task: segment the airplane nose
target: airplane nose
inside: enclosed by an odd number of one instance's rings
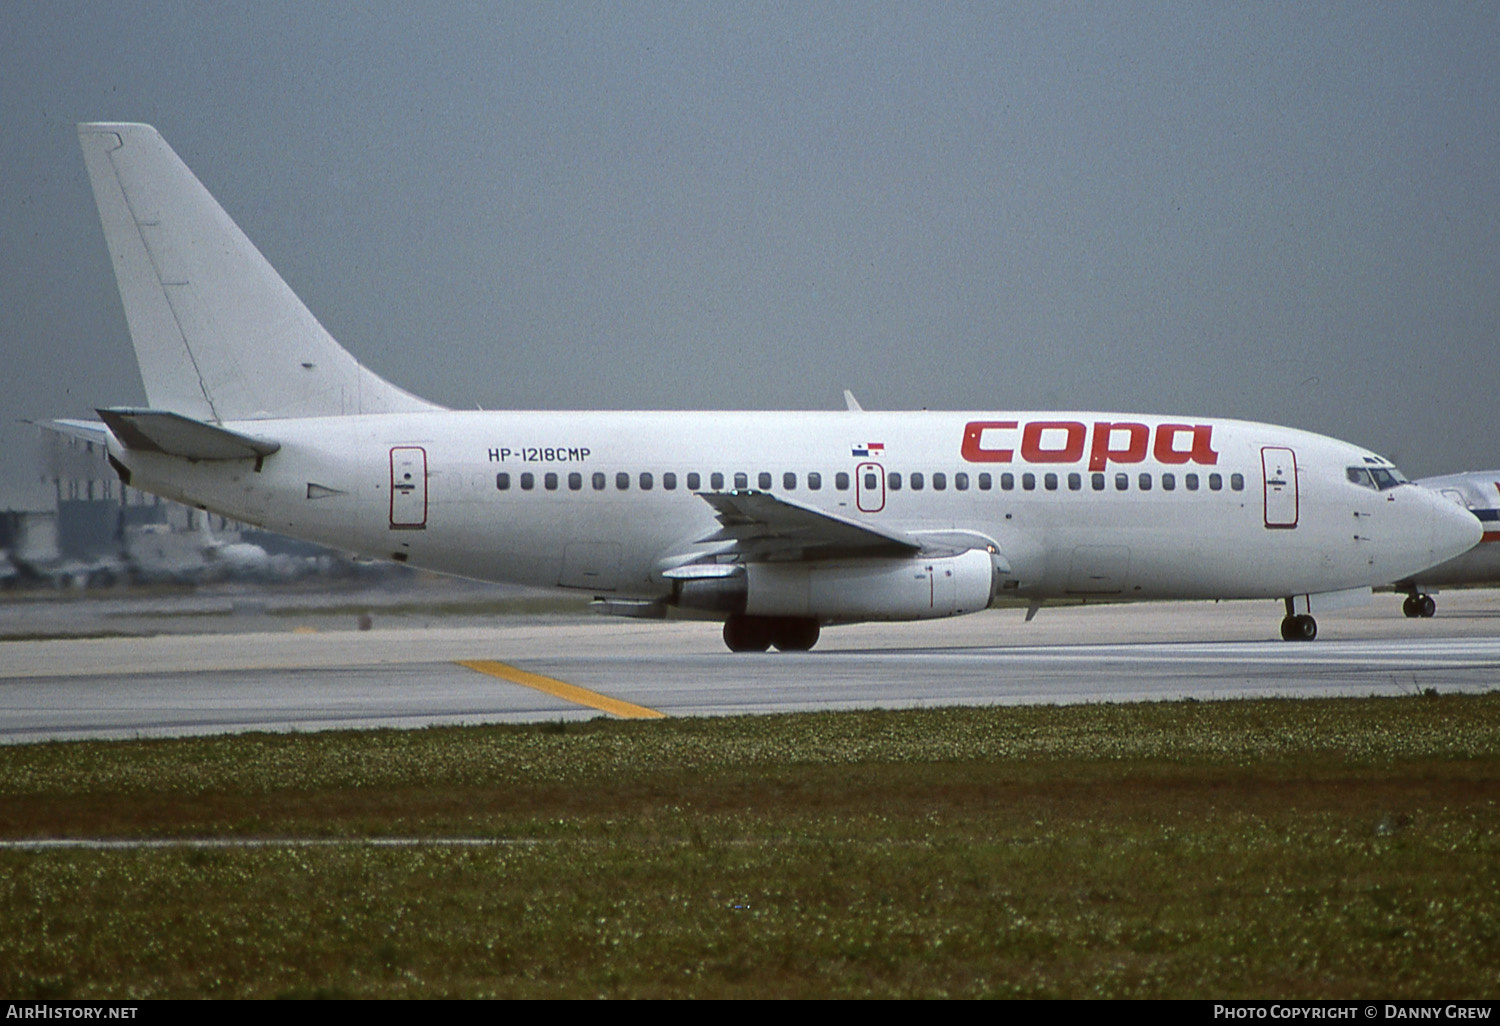
[[[1429,493],[1429,503],[1432,509],[1430,538],[1434,562],[1442,562],[1462,554],[1479,543],[1483,535],[1483,528],[1478,518],[1466,509],[1438,495]]]

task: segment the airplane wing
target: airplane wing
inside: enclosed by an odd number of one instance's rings
[[[856,522],[769,493],[751,490],[696,493],[713,508],[721,526],[718,531],[698,543],[731,542],[726,551],[748,562],[782,559],[804,560],[859,556],[911,556],[923,551],[923,543],[913,536],[868,524]]]

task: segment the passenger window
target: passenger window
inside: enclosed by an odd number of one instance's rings
[[[582,474],[577,472],[571,472],[568,477],[568,485],[570,490],[575,491],[581,490],[583,482]]]
[[[496,481],[496,486],[498,490],[510,490],[511,482],[509,473],[502,472],[497,474]]]
[[[940,491],[946,490],[947,481],[945,473],[937,472],[932,475],[932,480],[933,490]]]
[[[1054,472],[1049,472],[1044,477],[1044,486],[1047,491],[1056,491],[1059,483],[1058,475]]]
[[[954,488],[959,491],[967,491],[970,483],[968,473],[959,472],[954,474]]]
[[[1074,472],[1069,474],[1068,479],[1068,486],[1070,491],[1079,491],[1082,487],[1082,479],[1079,473]]]
[[[736,489],[742,490],[748,488],[748,475],[743,472],[737,472],[734,476],[734,485]]]
[[[1091,473],[1091,488],[1096,491],[1101,491],[1105,490],[1106,484],[1106,477],[1104,473],[1099,472]]]
[[[1217,473],[1209,474],[1208,481],[1209,490],[1218,491],[1222,490],[1222,479],[1221,475]]]
[[[711,483],[711,490],[716,491],[723,491],[725,479],[723,474],[719,472],[713,472],[710,479]]]
[[[553,491],[557,490],[559,482],[558,475],[554,472],[549,472],[544,475],[544,486],[546,490]]]
[[[758,487],[762,490],[769,491],[772,487],[772,475],[768,472],[758,472]]]
[[[809,472],[807,476],[807,486],[809,490],[816,491],[821,490],[821,474],[817,472]]]
[[[864,488],[873,492],[878,488],[878,476],[873,472],[866,472],[864,479]]]
[[[1242,473],[1233,473],[1230,479],[1230,486],[1233,491],[1243,491],[1245,486],[1245,481]]]
[[[625,472],[618,472],[616,476],[616,486],[617,490],[628,490],[629,486],[629,474]]]
[[[783,489],[790,491],[796,489],[796,474],[792,472],[785,472],[783,475]]]
[[[990,491],[992,488],[992,478],[990,473],[983,472],[978,475],[978,486],[980,491]]]
[[[1143,471],[1139,476],[1138,482],[1140,490],[1149,492],[1152,488],[1152,475]]]
[[[697,492],[701,487],[701,478],[699,473],[695,472],[689,472],[686,477],[686,486],[688,490]]]
[[[1036,479],[1033,473],[1027,472],[1022,474],[1022,486],[1024,490],[1031,491],[1035,489],[1036,483]]]
[[[1115,475],[1115,486],[1117,491],[1128,491],[1129,479],[1128,474],[1121,472]]]
[[[1009,472],[1001,473],[1000,481],[1002,490],[1009,491],[1014,489],[1015,479],[1013,474]]]
[[[606,475],[601,472],[596,472],[592,474],[592,486],[595,491],[606,489]]]
[[[1190,491],[1197,491],[1199,488],[1199,476],[1195,473],[1189,473],[1185,475],[1184,481],[1186,489]]]
[[[523,490],[533,490],[535,482],[534,475],[529,472],[520,474],[520,485]]]
[[[1163,472],[1161,480],[1162,488],[1166,491],[1174,491],[1176,483],[1174,474],[1169,472]]]
[[[662,483],[664,490],[675,490],[677,485],[677,477],[675,473],[671,472],[664,472],[662,476]]]
[[[920,472],[912,472],[910,475],[910,486],[912,490],[919,491],[923,489],[925,484],[924,475]]]
[[[895,491],[901,490],[902,484],[902,475],[898,472],[891,472],[887,474],[887,486],[890,490]]]
[[[653,475],[649,472],[642,472],[639,476],[639,483],[641,490],[651,490],[654,484]]]
[[[848,472],[836,472],[835,477],[835,487],[837,490],[844,491],[848,490],[850,483],[850,478]]]

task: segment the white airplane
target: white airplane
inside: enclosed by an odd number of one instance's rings
[[[1407,593],[1402,609],[1407,617],[1432,617],[1436,611],[1436,603],[1432,596],[1439,586],[1500,583],[1500,509],[1500,469],[1456,474],[1420,479],[1416,484],[1434,491],[1471,512],[1481,523],[1483,530],[1482,542],[1466,552],[1395,583],[1395,591]]]
[[[150,407],[100,409],[101,422],[57,421],[60,428],[107,444],[110,461],[126,484],[238,520],[361,554],[460,576],[585,592],[602,612],[641,617],[680,615],[721,620],[731,650],[808,650],[828,624],[937,618],[973,612],[1013,597],[1035,609],[1053,599],[1284,599],[1283,638],[1315,638],[1314,614],[1472,548],[1482,533],[1475,517],[1433,493],[1408,485],[1387,460],[1359,447],[1300,430],[1232,420],[1089,412],[865,412],[852,399],[838,412],[456,412],[415,397],[368,371],[333,340],[152,127],[137,124],[83,124],[79,134]]]

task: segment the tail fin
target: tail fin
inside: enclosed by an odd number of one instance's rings
[[[151,125],[98,123],[77,127],[150,407],[209,422],[233,420],[417,411],[439,409],[366,370],[331,337]]]

